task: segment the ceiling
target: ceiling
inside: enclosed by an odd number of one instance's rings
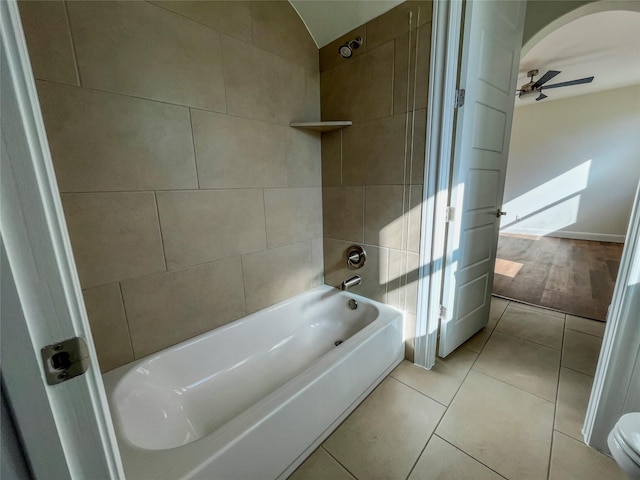
[[[320,48],[346,33],[367,22],[379,16],[403,2],[402,0],[289,0],[305,24],[316,44]]]
[[[554,31],[534,46],[521,60],[517,85],[521,86],[529,81],[526,72],[533,69],[540,69],[539,77],[549,70],[559,70],[563,72],[547,83],[552,84],[591,76],[595,77],[592,83],[549,90],[544,92],[548,97],[545,102],[638,84],[640,84],[640,12],[624,11],[606,11],[592,14],[576,19]],[[516,107],[535,103],[536,94],[516,100]]]

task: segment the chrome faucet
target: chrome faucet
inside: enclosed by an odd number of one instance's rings
[[[342,290],[347,290],[352,287],[361,284],[362,280],[362,278],[358,275],[356,275],[342,282],[341,287]]]

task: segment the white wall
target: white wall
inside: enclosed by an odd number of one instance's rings
[[[501,229],[505,231],[605,241],[623,241],[640,172],[640,84],[604,92],[554,101],[545,101],[515,110],[506,181],[503,209],[509,214],[502,218]]]

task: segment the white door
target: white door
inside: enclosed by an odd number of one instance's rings
[[[488,323],[499,226],[499,212],[502,202],[525,14],[526,1],[493,1],[475,0],[466,2],[459,88],[465,91],[464,105],[458,109],[456,125],[453,164],[451,172],[450,203],[452,219],[447,233],[439,353],[443,357],[449,354]]]
[[[54,478],[103,479],[124,477],[72,254],[52,165],[17,7],[14,1],[0,1],[0,113],[1,135],[0,242],[1,258],[2,386],[7,395],[31,469],[36,478]],[[82,337],[88,342],[91,364],[86,373],[56,385],[48,385],[40,350],[43,346],[56,343],[73,337]]]

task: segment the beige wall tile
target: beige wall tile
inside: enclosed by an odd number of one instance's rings
[[[62,192],[121,191],[162,189],[197,188],[196,171],[188,109],[134,98],[44,82],[38,82],[38,91],[59,186]]]
[[[278,187],[287,185],[287,164],[285,139],[288,127],[265,122],[196,110],[192,110],[193,130],[200,188]]]
[[[79,66],[82,85],[90,87],[222,112],[226,112],[225,91],[220,33],[200,24],[146,2],[68,2],[68,7]]]
[[[365,204],[364,237],[365,243],[398,249],[402,247],[403,237],[403,225],[404,221],[403,212],[403,193],[404,187],[400,185],[386,185],[384,186],[366,186],[365,191]]]
[[[63,1],[18,1],[21,20],[28,47],[31,64],[35,78],[74,85],[79,84],[72,43],[67,17],[65,5]]]
[[[254,45],[260,48],[299,64],[309,69],[318,70],[318,49],[313,39],[300,17],[288,1],[252,1],[251,5]]]
[[[429,85],[431,26],[430,23],[413,32],[401,35],[395,39],[394,76],[394,113],[399,113],[421,109],[425,109],[427,105]]]
[[[339,186],[342,182],[342,129],[323,133],[321,142],[322,148],[322,185],[326,187],[329,186]]]
[[[165,265],[154,193],[140,192],[138,193],[116,193],[62,194],[62,201],[75,259],[82,287],[86,289],[135,277],[157,273],[165,270]]]
[[[409,196],[407,199],[409,206],[409,213],[405,216],[405,220],[409,223],[406,225],[407,231],[407,249],[412,252],[419,253],[420,248],[421,228],[422,205],[423,193],[422,185],[413,185],[409,187]]]
[[[321,72],[321,111],[323,120],[351,120],[355,123],[386,116],[392,115],[393,91],[394,45],[392,41],[355,58],[346,63],[325,71]]]
[[[263,198],[263,190],[239,190],[164,192],[157,192],[158,205],[168,269],[172,270],[182,267],[204,263],[228,257],[266,249],[266,237]]]
[[[308,241],[242,256],[247,313],[252,313],[303,292],[311,288],[312,280],[318,273],[313,271],[309,263],[311,245]]]
[[[323,47],[319,50],[319,56],[320,70],[323,71],[328,69],[351,61],[355,58],[366,53],[367,49],[366,26],[362,25],[349,32]],[[353,50],[353,54],[351,58],[347,59],[343,58],[339,53],[339,47],[345,43],[358,37],[362,37],[363,42],[360,48]]]
[[[228,109],[229,114],[288,125],[291,121],[300,121],[304,119],[306,102],[305,79],[306,75],[304,67],[242,42],[223,35],[223,46],[225,62],[224,67]]]
[[[264,193],[267,239],[268,248],[278,247],[316,238],[322,235],[322,190],[318,186],[308,188],[296,188],[266,189]]]
[[[343,185],[379,185],[402,184],[404,178],[403,174],[405,154],[405,143],[406,121],[405,115],[397,115],[392,117],[388,117],[357,124],[343,130],[343,146],[342,150],[343,162]]]
[[[246,42],[252,43],[252,26],[250,2],[238,0],[230,1],[214,0],[216,1],[189,1],[185,0],[175,1],[162,0],[150,2],[161,7],[172,11]]]
[[[119,284],[115,283],[82,291],[90,325],[92,336],[98,357],[101,372],[104,373],[134,360],[133,352]]]
[[[301,129],[289,128],[287,131],[287,175],[289,187],[320,187],[322,184],[322,173],[321,140],[320,133],[306,131]]]
[[[240,257],[235,257],[191,268],[122,282],[122,291],[129,324],[135,357],[139,358],[225,324],[245,315],[244,295]]]
[[[367,262],[362,268],[355,270],[347,268],[346,249],[354,243],[324,237],[324,268],[325,284],[335,287],[340,288],[343,281],[355,275],[361,275],[362,283],[350,289],[350,291],[384,303],[386,302],[386,294],[388,275],[389,249],[368,245],[364,245],[367,255]]]
[[[405,313],[404,322],[405,353],[405,359],[413,364],[415,355],[415,345],[416,327],[417,319],[416,315]]]
[[[431,21],[433,5],[431,1],[406,1],[391,10],[367,23],[367,32],[368,48],[372,48],[405,33],[409,31],[410,26],[409,21],[409,13],[413,13],[411,24],[411,28],[415,28]]]
[[[323,206],[323,233],[325,237],[360,242],[364,241],[364,187],[324,187],[322,200]]]
[[[427,114],[426,109],[415,111],[415,114],[412,119],[413,137],[413,149],[411,157],[411,183],[417,185],[423,184],[424,180],[425,151],[426,145],[426,124]]]
[[[314,273],[314,277],[312,279],[312,287],[315,287],[324,284],[324,267],[323,238],[318,238],[311,240],[311,258],[312,272]]]
[[[417,298],[419,271],[419,255],[411,252],[397,250],[391,249],[389,256],[389,281],[387,303],[415,315],[417,311]]]
[[[319,71],[311,69],[306,69],[305,86],[306,98],[305,119],[308,121],[319,121],[321,118],[320,75]]]

